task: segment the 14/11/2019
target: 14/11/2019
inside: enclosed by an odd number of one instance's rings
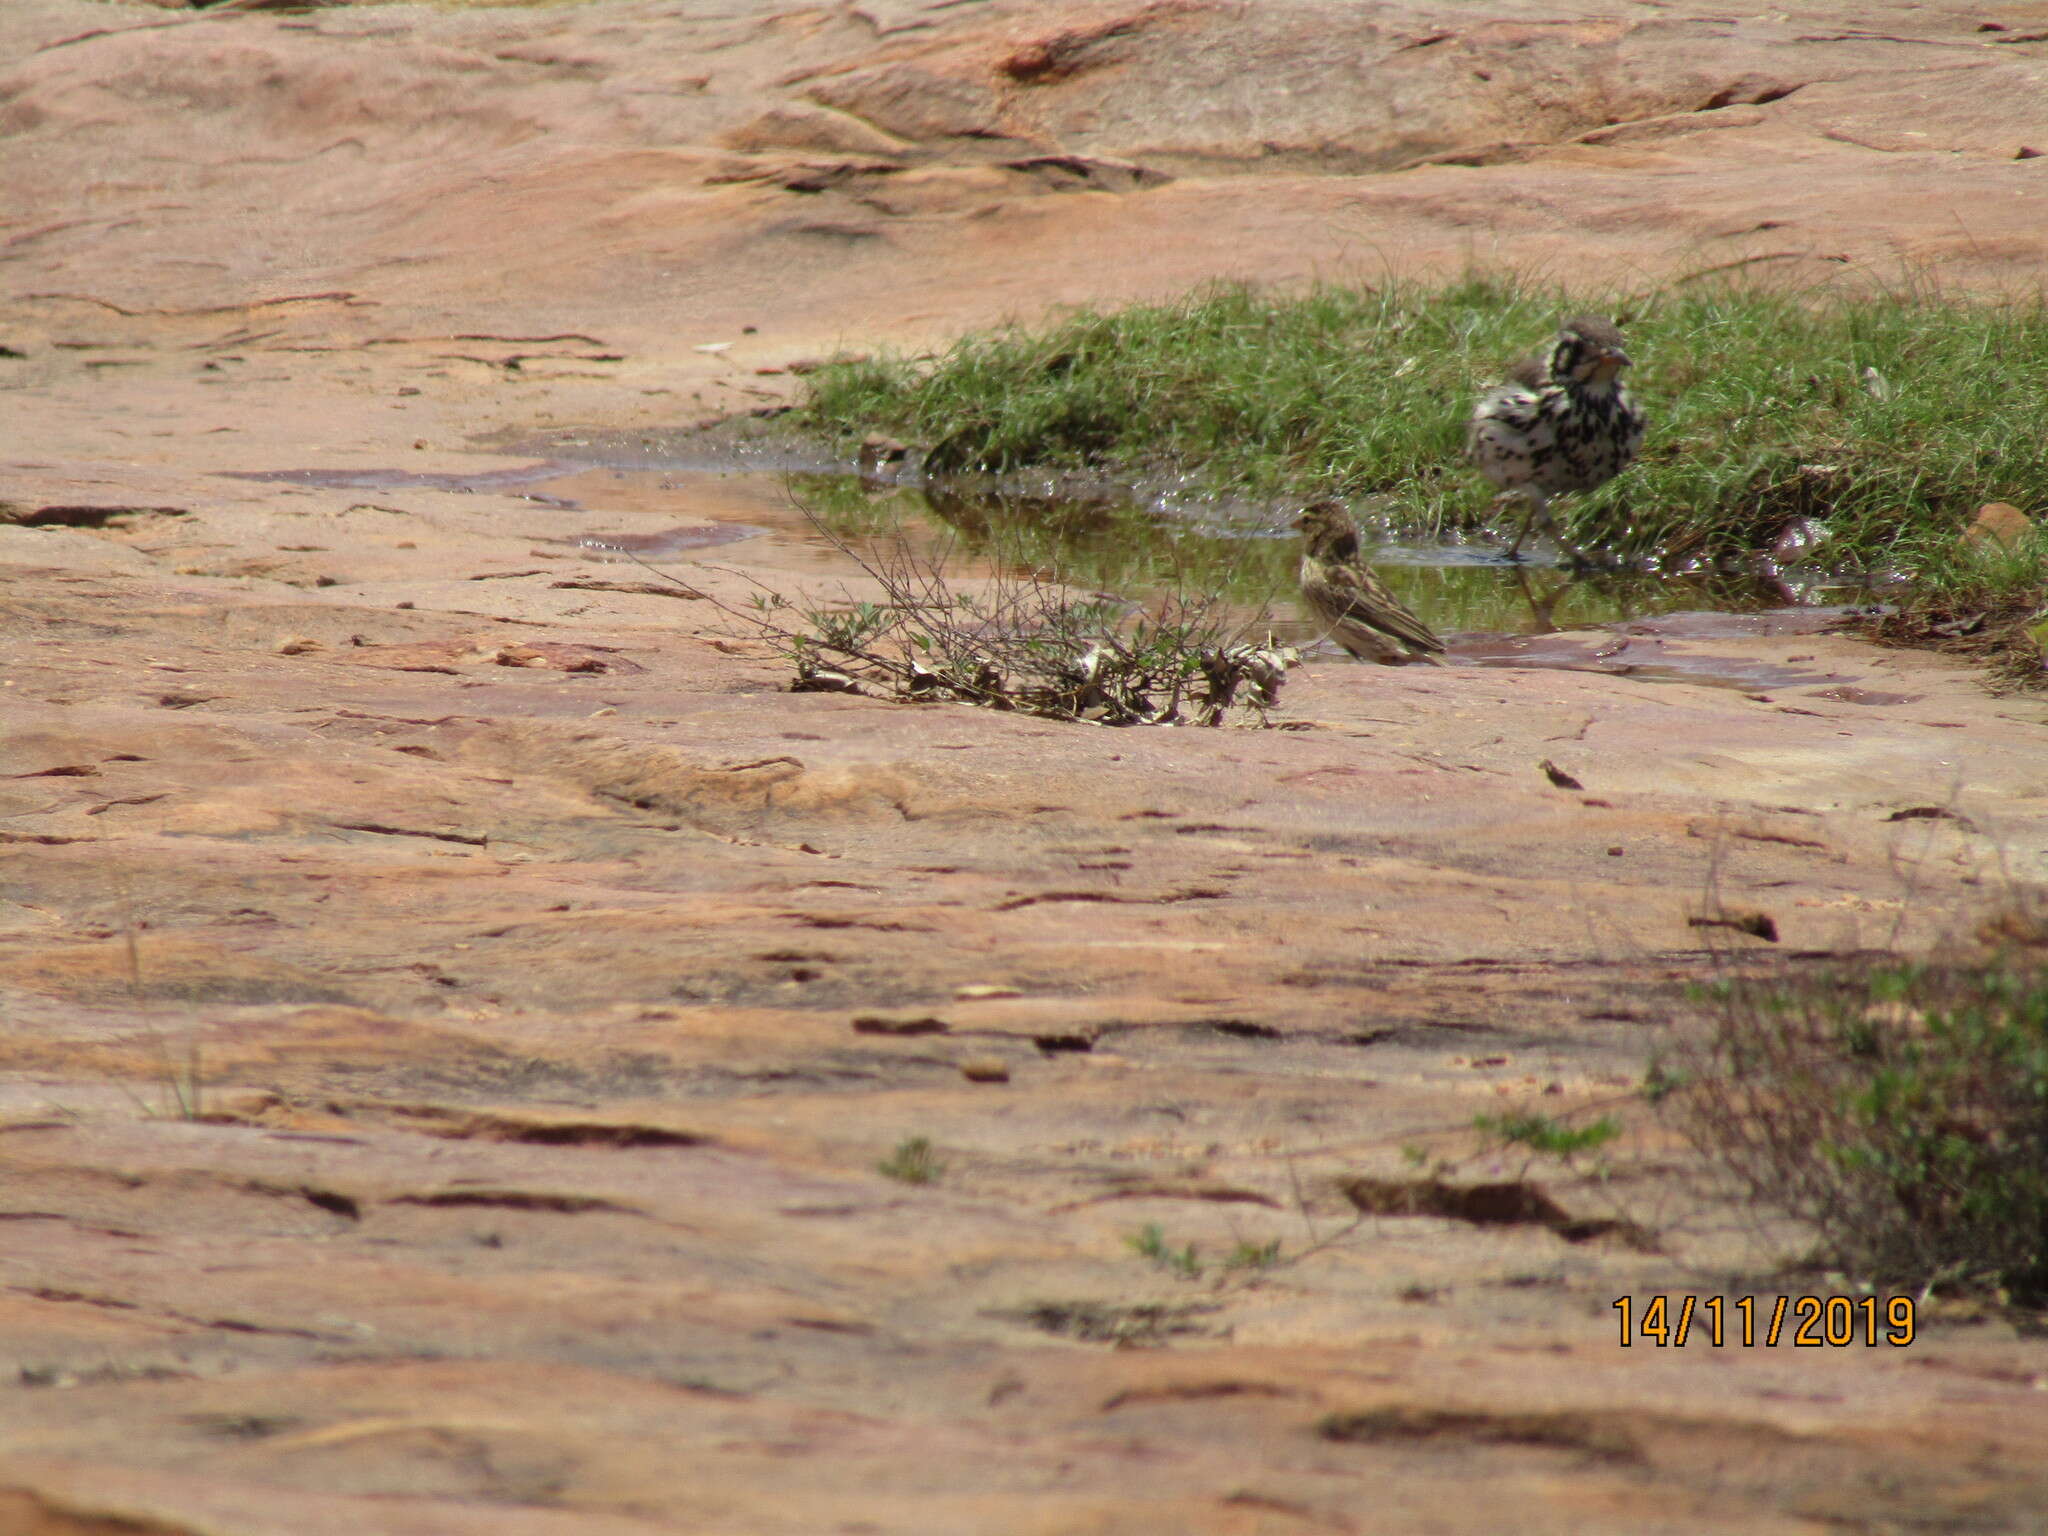
[[[1635,1297],[1621,1296],[1611,1304],[1619,1312],[1620,1346],[1628,1349],[1640,1341],[1660,1347],[1683,1347],[1690,1338],[1702,1338],[1717,1349],[1731,1343],[1746,1347],[1775,1347],[1782,1342],[1808,1348],[1888,1345],[1901,1348],[1912,1344],[1917,1330],[1913,1297],[1778,1295],[1773,1301],[1755,1297],[1691,1296],[1671,1297],[1659,1294],[1648,1298],[1637,1312]]]

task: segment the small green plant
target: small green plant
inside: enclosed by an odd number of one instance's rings
[[[1480,1134],[1501,1145],[1520,1145],[1532,1151],[1558,1157],[1567,1161],[1578,1154],[1603,1146],[1620,1136],[1621,1127],[1610,1115],[1582,1126],[1570,1126],[1555,1117],[1527,1112],[1513,1112],[1498,1116],[1483,1114],[1474,1117],[1474,1127]]]
[[[938,1160],[932,1142],[925,1136],[915,1136],[902,1140],[890,1155],[876,1164],[877,1170],[885,1176],[900,1182],[919,1185],[936,1182],[944,1172],[944,1164]]]
[[[1682,1070],[1675,1070],[1658,1054],[1654,1054],[1645,1071],[1643,1083],[1638,1091],[1645,1102],[1654,1105],[1660,1104],[1687,1085],[1688,1078]]]
[[[887,610],[871,602],[860,602],[840,610],[820,609],[806,612],[815,644],[825,650],[841,653],[855,653],[887,628],[890,619]]]
[[[1196,1244],[1190,1242],[1184,1248],[1174,1249],[1167,1245],[1161,1227],[1156,1223],[1149,1223],[1137,1232],[1127,1236],[1125,1242],[1139,1255],[1187,1279],[1199,1278],[1203,1271]]]
[[[200,1033],[196,1024],[187,1032],[183,1060],[179,1060],[163,1030],[152,1021],[146,1026],[158,1061],[157,1080],[164,1093],[161,1117],[193,1121],[204,1118],[204,1068]],[[118,888],[123,917],[127,988],[137,1012],[147,1015],[140,936],[142,925],[135,916],[133,893],[124,878]],[[153,1114],[132,1091],[129,1095],[146,1114]]]
[[[160,1079],[166,1092],[170,1117],[186,1120],[198,1120],[204,1118],[204,1071],[198,1030],[195,1026],[187,1038],[185,1051],[182,1061],[173,1056],[167,1041],[159,1034],[156,1043],[163,1064]]]
[[[1933,963],[1879,960],[1822,974],[1731,981],[1706,995],[1708,1035],[1690,1046],[1692,1072],[1667,1102],[1695,1143],[1728,1166],[1758,1198],[1808,1221],[1820,1232],[1832,1265],[1869,1284],[1915,1289],[1940,1284],[1997,1287],[2030,1304],[2048,1303],[2048,974],[2035,962],[1997,958]]]
[[[1223,1268],[1233,1271],[1269,1269],[1280,1262],[1281,1240],[1274,1239],[1262,1244],[1240,1239],[1231,1253],[1223,1261]]]

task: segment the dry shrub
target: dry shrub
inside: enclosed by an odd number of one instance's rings
[[[921,547],[898,529],[875,529],[856,541],[813,518],[816,527],[880,587],[883,601],[797,602],[759,585],[750,608],[734,611],[789,660],[795,673],[792,690],[854,692],[909,701],[954,701],[1051,718],[1111,725],[1219,725],[1237,708],[1258,720],[1277,703],[1286,671],[1299,661],[1295,650],[1260,638],[1212,588],[1184,583],[1145,604],[1074,589],[1055,567],[1002,568],[972,582],[957,581],[946,570],[951,546]]]
[[[1703,1040],[1687,1046],[1660,1096],[1697,1146],[1735,1171],[1757,1200],[1785,1209],[1818,1229],[1831,1262],[1859,1280],[1886,1287],[1995,1287],[2030,1305],[2048,1302],[2048,970],[2009,951],[1993,958],[1922,964],[1880,957],[1821,974],[1726,980],[1701,990],[1710,1026]]]

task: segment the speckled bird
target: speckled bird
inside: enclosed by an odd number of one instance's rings
[[[1616,324],[1602,317],[1580,316],[1564,321],[1549,352],[1527,358],[1509,371],[1508,381],[1487,392],[1473,412],[1468,429],[1468,456],[1501,491],[1495,506],[1519,496],[1528,506],[1506,556],[1514,560],[1534,523],[1557,535],[1548,504],[1558,494],[1595,489],[1618,474],[1635,458],[1644,436],[1645,418],[1620,382],[1621,371],[1631,365]]]
[[[1360,555],[1358,531],[1349,516],[1335,502],[1323,501],[1307,506],[1293,524],[1305,541],[1298,574],[1303,595],[1311,614],[1345,650],[1357,658],[1388,665],[1422,662],[1439,665],[1445,642],[1387,590]]]

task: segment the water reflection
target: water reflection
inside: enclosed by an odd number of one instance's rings
[[[1287,526],[1292,507],[1262,516],[1249,509],[1204,517],[1163,513],[1103,494],[1035,494],[997,487],[879,485],[848,475],[791,474],[786,480],[792,497],[824,530],[857,546],[862,540],[903,538],[928,556],[944,551],[950,572],[969,573],[977,567],[1042,573],[1075,587],[1117,594],[1139,604],[1169,595],[1215,592],[1250,621],[1263,609],[1282,640],[1311,640],[1319,631],[1299,607],[1295,573],[1300,541]],[[1387,544],[1372,555],[1378,573],[1395,594],[1440,633],[1539,635],[1689,611],[1752,612],[1785,605],[1784,588],[1752,576],[1711,574],[1667,578],[1634,571],[1570,572],[1549,566],[1506,564],[1485,547]]]

